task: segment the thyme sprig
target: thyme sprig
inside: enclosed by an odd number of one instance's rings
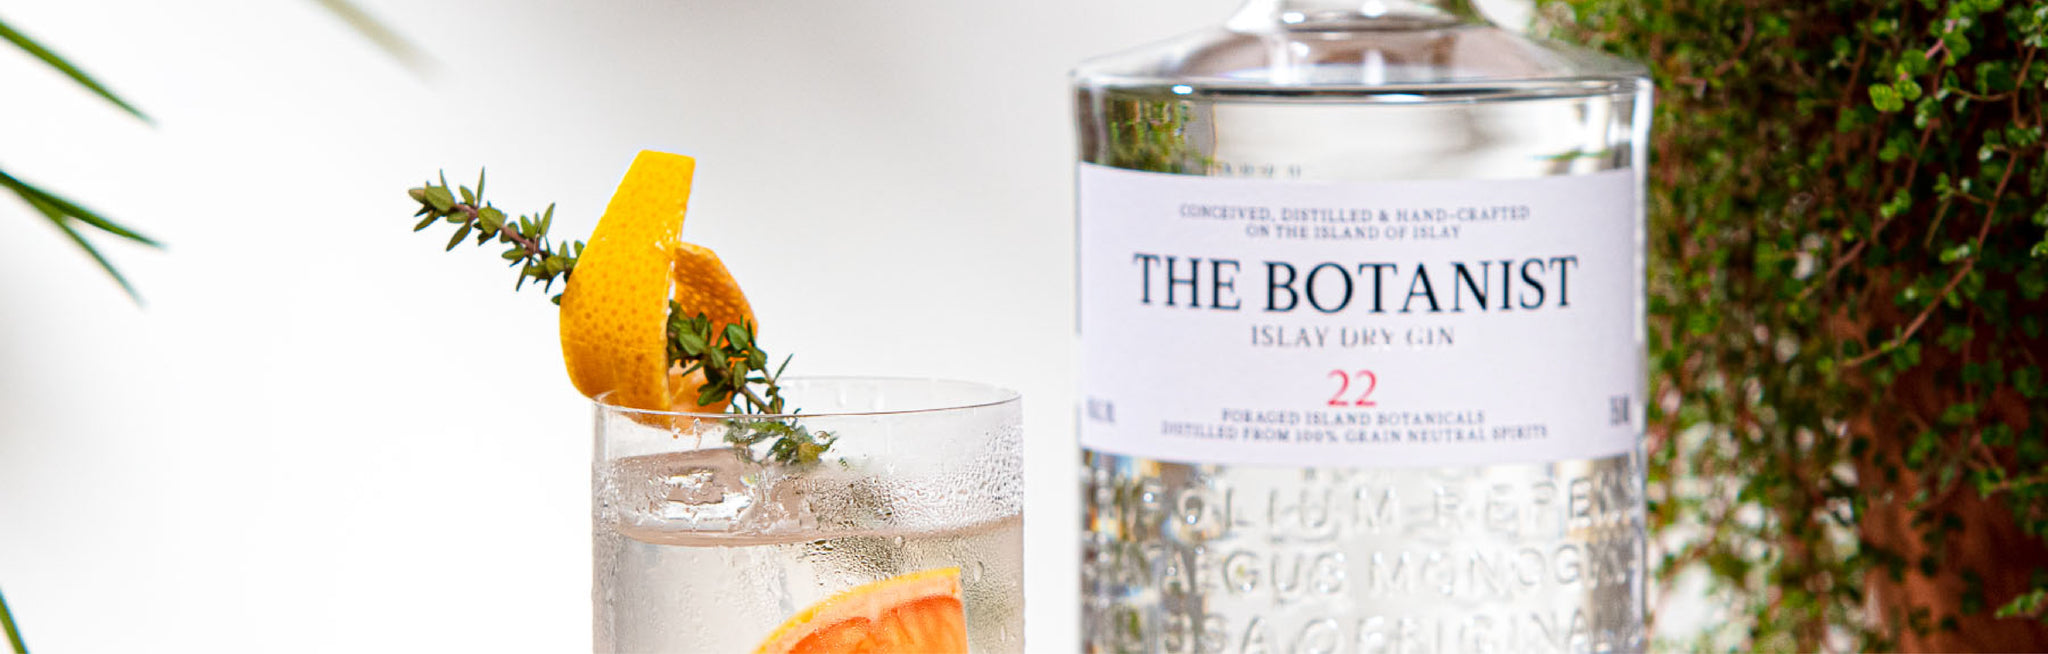
[[[440,221],[459,225],[443,249],[451,250],[473,234],[479,247],[494,240],[512,247],[501,253],[501,257],[520,270],[515,291],[531,280],[549,291],[557,279],[566,281],[585,245],[580,241],[564,241],[551,246],[547,236],[555,206],[552,202],[545,211],[519,217],[508,223],[506,213],[484,200],[485,174],[480,170],[476,188],[449,185],[443,171],[438,185],[430,182],[408,191],[409,196],[421,205],[413,216],[422,217],[413,230],[418,232]],[[559,305],[562,296],[556,293],[551,300]]]
[[[770,357],[755,343],[753,324],[714,324],[704,312],[685,319],[679,303],[670,300],[667,327],[668,357],[673,365],[682,365],[684,375],[701,371],[705,380],[695,401],[701,406],[730,401],[735,413],[781,415],[788,414],[778,381],[791,359],[786,356],[772,373],[765,368]],[[812,465],[837,439],[828,432],[814,433],[794,419],[729,421],[725,439],[750,459],[767,459],[786,465]],[[765,453],[754,454],[754,446],[773,439]]]
[[[731,420],[724,440],[736,447],[742,457],[752,461],[769,460],[789,467],[804,467],[816,464],[824,453],[835,444],[837,437],[831,433],[821,431],[814,434],[802,424],[787,420]],[[755,453],[754,448],[761,442],[771,442],[765,453]]]
[[[680,303],[670,300],[666,328],[667,363],[687,375],[701,371],[705,380],[695,401],[700,406],[727,404],[732,414],[783,415],[796,413],[787,409],[778,381],[789,360],[786,356],[773,372],[767,371],[768,354],[757,344],[753,324],[717,324],[701,313],[685,318]],[[545,211],[508,220],[507,214],[484,199],[485,177],[481,170],[475,187],[451,186],[442,172],[438,185],[430,181],[407,192],[418,203],[416,233],[440,221],[458,225],[444,249],[451,250],[473,235],[479,247],[493,241],[511,246],[500,255],[520,272],[515,291],[530,281],[550,290],[554,281],[568,281],[586,245],[580,241],[551,242],[547,233],[552,223],[553,203]],[[729,419],[725,439],[743,457],[753,461],[768,460],[791,466],[814,465],[837,438],[828,432],[813,433],[793,418],[766,419]],[[770,443],[765,452],[757,453],[753,449],[762,442]],[[551,300],[559,306],[562,296],[558,292]]]

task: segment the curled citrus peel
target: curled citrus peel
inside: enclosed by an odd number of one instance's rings
[[[958,567],[947,567],[906,574],[847,590],[811,606],[788,619],[762,642],[754,654],[850,654],[873,653],[906,654],[963,654],[968,651],[965,620]]]
[[[716,323],[754,325],[751,309],[735,281],[712,250],[679,240],[696,163],[691,157],[643,150],[622,179],[576,265],[561,298],[560,336],[566,369],[574,386],[588,398],[610,393],[610,403],[644,410],[723,411],[726,405],[698,406],[695,401],[702,374],[684,375],[667,358],[668,301],[673,297],[686,317],[702,313]]]
[[[751,308],[736,282],[712,249],[681,241],[676,247],[672,259],[671,276],[674,281],[672,298],[686,317],[703,313],[715,325],[738,324],[752,327],[758,332]],[[698,389],[706,382],[702,371],[693,371],[685,375],[680,365],[668,369],[669,409],[674,411],[712,413],[724,411],[730,403],[730,397],[711,405],[697,405]]]

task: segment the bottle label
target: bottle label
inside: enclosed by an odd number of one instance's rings
[[[1634,172],[1623,170],[1535,179],[1373,182],[1278,181],[1147,173],[1083,163],[1079,172],[1079,326],[1083,350],[1081,444],[1091,450],[1179,462],[1327,467],[1466,466],[1595,458],[1629,452],[1640,438],[1644,374],[1642,225]]]

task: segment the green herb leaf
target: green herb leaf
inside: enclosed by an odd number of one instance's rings
[[[436,187],[428,187],[426,191],[430,205],[438,211],[447,212],[454,208],[455,202],[445,185]]]

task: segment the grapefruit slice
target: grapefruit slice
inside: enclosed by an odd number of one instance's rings
[[[949,567],[911,573],[850,589],[805,609],[781,625],[755,650],[755,654],[965,654],[968,650],[958,567]]]

